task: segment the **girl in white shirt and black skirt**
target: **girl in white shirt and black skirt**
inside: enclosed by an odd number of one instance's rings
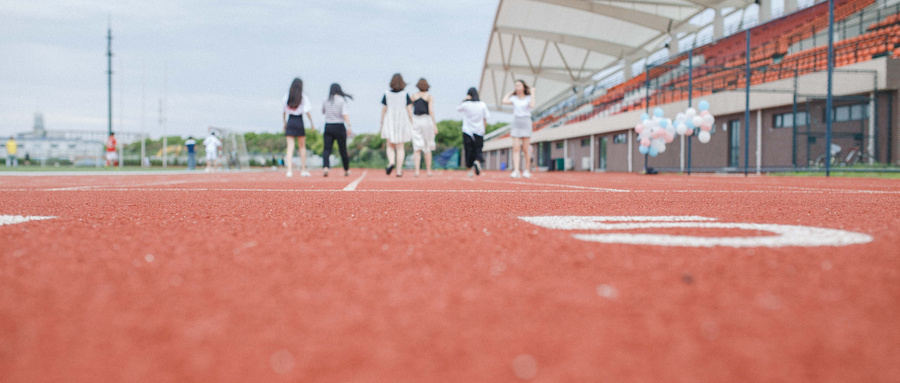
[[[287,142],[287,150],[285,158],[285,164],[287,167],[287,177],[292,177],[293,164],[292,159],[294,151],[295,139],[297,142],[301,160],[301,177],[309,177],[310,175],[306,168],[305,128],[302,114],[306,114],[309,120],[311,129],[315,129],[312,120],[310,113],[311,108],[308,95],[303,94],[303,83],[301,79],[295,78],[292,83],[288,94],[285,99],[283,110],[283,116],[284,130]]]

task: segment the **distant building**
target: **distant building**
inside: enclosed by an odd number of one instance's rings
[[[19,147],[18,156],[23,159],[27,154],[32,161],[54,160],[59,161],[68,161],[76,165],[93,166],[99,166],[103,154],[106,131],[46,131],[43,117],[41,113],[36,113],[33,130],[29,132],[17,133],[16,138]]]

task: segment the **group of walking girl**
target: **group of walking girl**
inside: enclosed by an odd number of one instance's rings
[[[426,79],[420,79],[416,85],[419,91],[411,96],[405,90],[406,84],[398,72],[391,77],[390,90],[383,95],[380,135],[386,142],[386,152],[388,163],[385,171],[388,176],[396,169],[396,176],[401,178],[405,152],[405,144],[411,141],[414,153],[415,177],[419,176],[421,161],[424,154],[427,176],[432,177],[432,152],[436,149],[435,138],[438,132],[435,118],[433,97],[428,91],[430,87]],[[531,111],[534,107],[534,90],[519,79],[516,83],[516,90],[504,97],[503,104],[513,105],[514,117],[510,132],[513,139],[513,178],[530,177],[530,138],[532,130]],[[353,98],[344,92],[339,84],[332,84],[328,98],[322,105],[325,118],[323,162],[324,176],[328,176],[330,165],[330,156],[334,142],[338,143],[345,176],[349,175],[349,159],[346,147],[346,141],[351,132],[347,100]],[[296,77],[292,83],[289,92],[284,101],[283,120],[287,144],[286,163],[288,177],[292,177],[294,146],[296,140],[301,160],[301,177],[311,176],[306,167],[305,128],[302,116],[306,115],[310,122],[310,128],[314,129],[310,112],[311,108],[308,96],[303,93],[303,81]],[[466,166],[469,178],[480,174],[483,159],[482,148],[489,113],[487,105],[481,101],[476,88],[470,88],[457,110],[464,116],[462,130]],[[524,171],[520,171],[519,155],[524,148],[526,161]]]
[[[330,165],[330,157],[335,140],[337,142],[344,170],[344,175],[349,177],[349,158],[346,146],[347,137],[352,134],[349,117],[347,100],[353,98],[348,94],[344,93],[340,85],[335,83],[331,85],[328,98],[323,104],[322,112],[325,117],[325,126],[323,134],[323,160],[324,176],[328,176]],[[303,83],[301,79],[295,78],[292,83],[288,94],[285,98],[283,110],[284,131],[287,142],[287,150],[285,160],[287,168],[287,177],[293,177],[293,162],[294,146],[296,140],[301,162],[301,177],[309,177],[311,173],[307,172],[306,161],[305,130],[303,115],[305,114],[309,120],[311,129],[315,129],[310,112],[311,108],[309,98],[303,91]]]

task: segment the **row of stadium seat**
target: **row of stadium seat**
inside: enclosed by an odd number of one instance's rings
[[[796,42],[809,38],[827,27],[828,12],[826,3],[821,3],[751,30],[751,42],[757,42],[751,47],[750,64],[754,68],[750,84],[759,84],[825,69],[827,64],[827,47],[821,46],[788,55],[789,47]],[[695,50],[695,55],[703,55],[707,61],[705,67],[697,69],[694,74],[694,98],[718,91],[745,87],[746,43],[743,34],[736,34]],[[866,34],[839,42],[835,48],[835,64],[839,67],[885,55],[900,57],[900,14],[891,15],[869,27]],[[593,108],[590,112],[577,114],[546,116],[535,122],[536,130],[548,126],[584,121],[601,114],[611,114],[647,108],[647,100],[643,95],[635,92],[645,92],[646,72],[610,89],[603,95],[590,100]],[[651,104],[655,105],[687,100],[688,75],[686,73],[664,83],[655,85],[660,91],[653,94]],[[875,0],[837,0],[835,6],[836,21],[844,20],[873,4]],[[661,66],[650,69],[649,77],[654,80],[686,58],[682,55]]]

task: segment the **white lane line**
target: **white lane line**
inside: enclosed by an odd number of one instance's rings
[[[724,193],[747,194],[900,194],[900,191],[855,190],[824,189],[819,190],[634,190],[635,193]]]
[[[118,188],[129,187],[126,185],[88,185],[84,186],[79,186],[55,188],[47,189],[47,191],[67,191],[90,190],[102,190],[112,188]],[[143,183],[135,183],[135,186],[139,187],[143,187],[161,185],[169,185],[190,183],[199,181],[195,180],[179,180],[177,181],[166,181]]]
[[[362,175],[344,188],[343,191],[355,191],[357,187],[366,175],[368,171],[363,171]]]
[[[27,222],[30,221],[51,219],[57,218],[50,216],[38,216],[0,215],[0,226]]]
[[[629,190],[607,188],[593,187],[572,185],[560,184],[551,184],[530,182],[516,181],[485,180],[483,182],[505,183],[509,184],[526,185],[546,186],[570,188],[590,190],[609,192],[614,192],[625,193],[632,192]]]
[[[230,191],[253,192],[332,192],[346,190],[324,189],[305,190],[301,189],[265,189],[231,188],[149,188],[142,187],[134,188],[108,186],[110,187],[96,187],[88,189],[83,187],[63,188],[14,188],[6,189],[0,188],[0,192],[38,192],[61,191]],[[696,193],[719,194],[825,194],[884,194],[889,195],[900,194],[900,191],[871,191],[867,190],[825,191],[774,191],[752,190],[633,190],[632,193],[676,193],[681,194]],[[447,193],[459,192],[482,193],[609,193],[612,191],[605,189],[550,190],[522,190],[516,189],[476,190],[454,189],[445,190],[423,189],[383,189],[381,190],[364,190],[360,192],[416,192]]]

